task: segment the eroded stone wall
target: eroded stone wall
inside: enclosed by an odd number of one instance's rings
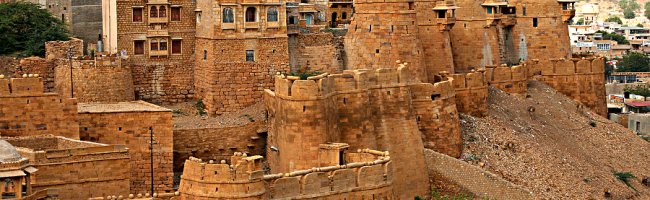
[[[295,72],[305,67],[312,71],[332,73],[339,73],[343,71],[345,66],[343,43],[343,39],[340,37],[336,37],[329,33],[320,33],[316,34],[299,34],[294,37],[296,38],[289,38],[289,47],[291,62],[291,71]]]
[[[20,64],[16,66],[13,77],[21,77],[25,74],[38,74],[44,82],[44,88],[45,92],[55,92],[55,68],[56,66],[54,62],[38,57],[29,57],[20,60]]]
[[[39,78],[13,78],[11,79],[0,79],[0,135],[5,136],[28,136],[49,134],[66,137],[74,139],[79,139],[79,126],[77,120],[77,101],[54,93],[44,93],[43,81]]]
[[[528,72],[528,68],[524,65],[520,66],[509,67],[505,66],[497,67],[492,66],[486,67],[485,75],[489,85],[511,94],[521,94],[527,91]]]
[[[596,58],[574,59],[569,60],[565,59],[530,61],[528,65],[542,70],[540,80],[552,87],[558,91],[590,108],[599,115],[607,117],[606,95],[605,93],[604,58],[600,57]]]
[[[45,43],[45,49],[46,51],[45,56],[46,60],[53,60],[61,58],[68,58],[68,51],[72,49],[72,58],[76,58],[84,55],[83,46],[83,40],[81,40],[76,38],[72,38],[68,41],[50,41]]]
[[[183,165],[188,158],[193,157],[205,160],[228,160],[236,152],[244,152],[251,155],[265,155],[266,139],[266,124],[262,121],[255,122],[240,126],[219,128],[180,129],[175,129],[173,134],[174,140],[174,172],[183,172]]]
[[[153,149],[153,153],[154,187],[156,191],[164,192],[172,190],[173,164],[173,144],[171,111],[145,111],[141,110],[125,111],[96,110],[85,109],[80,110],[79,119],[82,140],[108,144],[122,144],[129,148],[129,154],[131,158],[130,164],[121,167],[130,167],[131,193],[144,193],[150,191],[151,183],[151,171],[150,142],[152,134],[154,142]],[[110,103],[104,106],[97,104],[93,107],[100,108],[105,107],[110,108]]]
[[[144,100],[150,102],[160,104],[186,102],[195,98],[194,81],[194,62],[189,61],[162,63],[154,63],[142,64],[130,63],[134,89],[136,99]]]
[[[479,117],[483,117],[488,115],[488,84],[485,76],[482,71],[480,72],[473,72],[465,74],[453,74],[453,85],[455,89],[456,97],[456,105],[459,112],[469,114],[473,116]]]
[[[98,58],[95,60],[73,60],[72,74],[70,72],[69,62],[66,60],[58,60],[55,70],[55,83],[57,92],[62,95],[71,97],[71,89],[74,90],[74,97],[80,102],[110,102],[131,101],[135,100],[133,83],[131,69],[128,65],[123,65],[121,58],[105,58]],[[72,75],[72,83],[70,79]],[[74,87],[71,87],[71,83]]]

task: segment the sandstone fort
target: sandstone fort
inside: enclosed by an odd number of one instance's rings
[[[134,0],[105,0],[97,1],[49,0],[36,2],[67,24],[74,37],[67,41],[46,41],[45,56],[8,59],[0,63],[12,73],[0,74],[0,190],[3,199],[88,199],[227,200],[282,199],[391,200],[438,199],[437,195],[467,194],[469,199],[650,199],[650,144],[607,119],[605,58],[591,54],[578,54],[572,51],[568,26],[576,15],[575,0]],[[543,170],[542,161],[555,165],[610,167],[591,174],[571,176],[575,183],[561,178],[540,178],[560,176]],[[559,180],[538,186],[512,173],[529,175],[541,180]],[[619,182],[611,171],[630,171],[636,178]],[[538,158],[521,156],[536,152],[547,152],[536,162],[526,160]],[[586,130],[606,133],[570,139]],[[516,160],[523,168],[508,168],[519,164],[500,164],[505,160]],[[601,148],[608,155],[600,158],[591,150]],[[576,192],[563,183],[577,184],[582,192]],[[526,135],[535,145],[515,139]],[[507,131],[511,136],[484,136]],[[567,162],[556,161],[554,156],[559,156]]]

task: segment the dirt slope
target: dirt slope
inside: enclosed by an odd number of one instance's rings
[[[468,116],[462,116],[461,121],[466,145],[463,159],[492,172],[531,191],[540,199],[605,199],[609,194],[611,199],[650,199],[650,187],[643,185],[641,180],[650,176],[650,144],[623,127],[595,114],[542,83],[531,81],[527,95],[510,95],[499,90],[491,88],[489,96],[489,118],[475,118]],[[638,192],[627,186],[614,176],[614,172],[630,172],[638,178],[629,180],[631,184]]]

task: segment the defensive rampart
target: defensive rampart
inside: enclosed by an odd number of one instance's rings
[[[489,85],[497,88],[505,92],[512,94],[521,94],[527,91],[528,70],[526,65],[509,67],[504,65],[499,67],[491,66],[486,67],[485,75]]]
[[[371,150],[365,150],[358,153],[352,153],[347,156],[349,162],[344,165],[321,167],[287,173],[264,175],[261,164],[262,156],[254,156],[248,157],[244,154],[237,153],[231,159],[229,165],[225,160],[218,163],[206,163],[194,158],[187,159],[179,190],[182,199],[194,199],[198,200],[211,199],[320,199],[328,198],[337,199],[395,199],[391,185],[393,178],[392,166],[390,158],[386,152],[381,152],[380,156],[368,152],[376,152]]]
[[[466,113],[478,117],[482,117],[487,116],[488,108],[488,83],[482,70],[477,72],[473,72],[465,74],[453,74],[453,85],[455,89],[456,95],[456,103],[458,111],[462,113]]]
[[[533,68],[541,75],[537,78],[560,92],[592,109],[596,113],[603,116],[607,116],[606,97],[605,91],[604,58],[600,57],[593,58],[571,59],[535,60],[526,63]]]
[[[57,61],[57,66],[55,69],[55,80],[56,90],[61,94],[65,96],[71,96],[71,83],[74,87],[74,97],[80,102],[110,102],[131,101],[135,100],[131,68],[127,65],[122,64],[123,60],[117,57],[98,57],[94,60],[72,60],[72,74],[70,72],[70,61],[61,59]],[[72,75],[72,83],[70,79]]]
[[[43,81],[36,75],[30,75],[24,74],[25,78],[17,78],[7,79],[0,77],[0,135],[5,136],[21,136],[44,135],[49,134],[66,137],[74,139],[79,139],[79,126],[77,122],[77,104],[75,99],[66,98],[54,93],[44,93]]]
[[[458,125],[457,114],[453,100],[453,90],[448,80],[433,85],[428,83],[420,83],[412,72],[403,64],[396,68],[346,71],[342,74],[323,74],[302,80],[298,77],[276,77],[275,91],[267,90],[266,102],[269,113],[269,146],[279,149],[279,151],[267,150],[272,171],[277,172],[309,169],[318,165],[317,160],[318,152],[313,148],[319,144],[331,142],[340,142],[349,144],[352,149],[365,148],[390,150],[395,161],[395,173],[405,178],[396,181],[394,186],[403,198],[411,198],[415,195],[428,191],[427,180],[418,174],[426,173],[424,164],[420,158],[424,146],[422,138],[429,148],[439,150],[454,156],[458,155],[462,146]],[[417,188],[412,183],[420,183]]]

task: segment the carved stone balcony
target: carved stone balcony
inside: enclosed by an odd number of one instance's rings
[[[299,34],[300,32],[300,26],[297,24],[288,24],[287,27],[287,33],[290,34]]]
[[[448,18],[438,18],[436,19],[436,23],[437,23],[439,27],[439,31],[447,31],[451,30],[451,28],[455,25],[456,19],[457,18],[450,17]]]
[[[260,27],[260,23],[258,22],[245,22],[245,28],[248,29],[259,29]]]
[[[167,21],[169,21],[167,17],[149,17],[148,19],[148,23],[151,24],[165,24],[169,22]]]
[[[149,56],[153,57],[154,56],[167,56],[168,54],[168,50],[152,50],[149,52]]]
[[[147,37],[169,37],[169,35],[168,30],[157,29],[155,30],[148,30],[147,33]]]
[[[571,9],[569,10],[562,10],[562,19],[565,23],[570,21],[575,15],[576,14],[576,10],[575,9]]]
[[[230,29],[236,29],[236,23],[221,23],[221,27],[223,30]]]
[[[486,17],[486,26],[493,26],[497,25],[502,18],[503,16],[504,15],[499,13],[496,13],[492,14],[488,14]]]

